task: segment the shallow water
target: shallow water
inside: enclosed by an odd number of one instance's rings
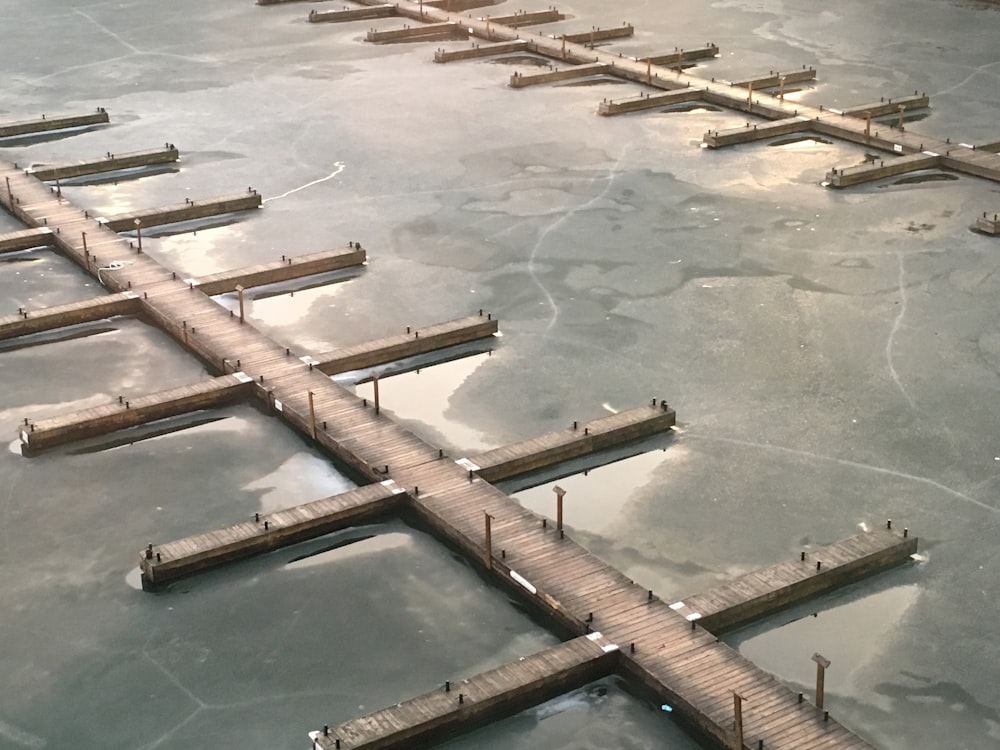
[[[235,224],[143,239],[146,251],[188,276],[361,241],[371,255],[364,274],[327,287],[253,301],[253,317],[280,341],[315,351],[488,308],[505,330],[493,354],[382,382],[388,409],[429,438],[467,454],[659,397],[676,407],[681,425],[667,449],[563,480],[571,533],[642,584],[677,598],[891,517],[920,536],[923,561],[727,637],[747,655],[808,694],[814,651],[828,655],[827,702],[832,714],[885,750],[919,747],[994,748],[1000,738],[1000,655],[996,641],[998,419],[997,243],[967,230],[978,213],[997,210],[997,186],[967,178],[830,191],[819,186],[828,168],[862,162],[864,150],[835,141],[705,151],[697,147],[703,132],[743,124],[745,116],[703,109],[598,120],[597,102],[627,95],[620,84],[508,90],[512,66],[483,63],[434,65],[427,45],[371,46],[360,41],[369,24],[310,27],[305,4],[260,9],[247,0],[144,2],[67,0],[38,4],[0,0],[3,120],[105,106],[113,125],[73,137],[0,148],[3,158],[28,165],[176,143],[183,155],[179,171],[138,180],[66,187],[66,195],[102,214],[257,187],[268,202]],[[350,484],[282,425],[249,407],[233,407],[217,422],[91,453],[0,454],[0,560],[7,575],[0,596],[0,748],[301,747],[305,732],[542,648],[555,640],[431,539],[398,523],[357,531],[377,536],[291,566],[296,548],[147,595],[129,585],[139,548],[342,490]],[[612,46],[629,55],[718,43],[723,55],[694,71],[723,79],[816,65],[820,80],[794,98],[835,107],[926,90],[934,108],[910,129],[966,142],[994,141],[1000,97],[996,7],[963,2],[844,2],[820,12],[808,2],[647,3],[574,0],[565,28],[634,22],[638,36]],[[0,353],[0,418],[12,431],[21,420],[198,380],[205,371],[158,332],[121,319],[100,335]],[[455,741],[454,747],[694,747],[672,722],[610,681]],[[98,289],[67,263],[41,250],[0,266],[0,292],[13,310],[86,298]],[[517,497],[543,513],[553,501],[549,482]]]

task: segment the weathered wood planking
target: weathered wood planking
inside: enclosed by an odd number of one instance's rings
[[[163,148],[119,154],[109,154],[105,157],[94,160],[75,162],[59,165],[33,167],[26,170],[40,180],[49,181],[90,175],[113,171],[171,163],[178,161],[179,153],[176,148],[169,144]]]
[[[915,153],[850,167],[834,169],[827,173],[826,181],[831,187],[841,188],[901,175],[921,170],[934,168],[940,166],[942,161],[940,155],[935,153]]]
[[[319,370],[328,375],[363,369],[491,336],[498,332],[498,320],[481,314],[434,325],[413,329],[403,333],[349,346],[308,358]]]
[[[5,123],[0,124],[0,138],[5,138],[26,135],[48,131],[81,127],[92,125],[108,123],[109,119],[108,113],[102,108],[98,108],[95,112],[82,114],[46,116],[36,119]]]
[[[278,261],[219,273],[204,277],[189,280],[199,290],[209,296],[233,292],[239,286],[247,288],[285,281],[362,265],[366,262],[366,253],[361,247],[350,247],[325,251],[299,256],[287,256]]]
[[[329,10],[323,11],[311,10],[308,17],[309,23],[338,23],[392,17],[396,15],[395,5],[383,4],[361,8],[347,8],[340,10]],[[290,2],[299,0],[271,0],[262,3],[258,0],[258,4],[273,4],[277,2]]]
[[[0,234],[0,254],[20,251],[40,247],[49,247],[54,245],[51,229],[44,226],[33,228],[13,231]]]
[[[257,514],[256,518],[222,529],[160,544],[150,544],[140,558],[143,588],[153,588],[234,561],[265,553],[391,514],[397,510],[402,490],[391,479],[326,498],[267,514]]]
[[[0,317],[0,340],[4,340],[86,322],[122,315],[136,315],[141,307],[138,294],[127,291],[71,303],[34,310],[24,310],[18,315]]]
[[[898,114],[900,106],[907,110],[925,108],[929,106],[929,96],[916,94],[909,96],[886,99],[876,102],[848,107],[842,110],[845,115],[864,119],[866,116],[879,117]]]
[[[451,682],[434,691],[356,719],[312,733],[313,750],[389,750],[397,748],[427,747],[448,737],[528,708],[610,674],[615,669],[619,649],[599,633],[592,633],[472,677]]]
[[[437,37],[449,35],[464,36],[468,35],[465,28],[459,23],[449,21],[441,23],[429,23],[419,26],[385,30],[370,29],[367,33],[366,40],[373,43],[387,43],[416,40],[426,37]]]
[[[596,63],[591,65],[579,65],[574,67],[542,73],[524,75],[516,71],[511,77],[508,85],[512,88],[524,88],[529,86],[547,84],[607,74],[609,66],[603,63]]]
[[[879,529],[859,534],[833,544],[803,552],[801,556],[748,574],[704,593],[684,598],[671,604],[671,608],[688,619],[697,619],[702,627],[714,633],[741,627],[751,621],[820,594],[842,587],[878,571],[904,563],[916,552],[918,541],[906,532],[900,533],[887,529]]]
[[[812,68],[803,68],[802,70],[792,71],[788,73],[770,73],[765,76],[761,76],[734,82],[735,86],[746,88],[751,87],[755,90],[770,88],[777,88],[783,85],[815,81],[816,77],[816,70]]]
[[[659,66],[672,67],[680,63],[716,58],[721,53],[718,45],[710,44],[705,47],[683,50],[683,49],[670,53],[653,56],[647,56],[638,58],[639,62],[651,64],[653,66]]]
[[[774,137],[804,132],[808,132],[811,128],[811,122],[802,115],[786,119],[759,123],[749,123],[745,126],[721,131],[709,131],[704,138],[704,143],[711,148],[717,148],[747,143]]]
[[[507,15],[481,17],[480,21],[488,19],[492,23],[514,28],[518,28],[526,26],[553,23],[564,19],[565,15],[553,7],[542,11],[521,11]]]
[[[701,90],[688,88],[661,94],[646,94],[619,100],[605,100],[599,104],[598,113],[603,116],[610,116],[652,109],[697,101],[701,99]]]
[[[504,54],[533,51],[529,40],[514,40],[516,41],[481,45],[477,43],[473,43],[472,47],[458,50],[452,50],[436,49],[434,56],[434,62],[443,63],[482,58]]]
[[[29,455],[85,437],[91,437],[177,415],[230,403],[246,397],[253,381],[243,373],[235,373],[154,394],[127,399],[114,403],[22,425],[19,429],[22,453]]]
[[[550,433],[522,442],[502,447],[459,461],[463,468],[474,471],[486,481],[496,482],[631,441],[647,437],[671,429],[676,423],[676,413],[664,403],[654,404],[617,413],[583,424],[577,424],[564,430]]]
[[[107,217],[97,217],[111,230],[117,232],[131,231],[136,229],[136,219],[140,222],[141,229],[255,209],[261,206],[263,200],[257,191],[251,188],[246,192],[195,201],[190,199],[180,204],[129,212]]]

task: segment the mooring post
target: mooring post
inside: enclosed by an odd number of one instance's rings
[[[373,384],[374,396],[375,413],[377,416],[380,412],[379,387],[379,378],[378,373],[373,373],[372,380]]]
[[[57,176],[55,181],[56,183],[56,190],[57,198],[61,198],[61,189],[60,180],[58,176]]]
[[[651,62],[651,58],[647,58],[647,64],[646,81],[647,85],[651,85],[652,79],[651,67],[652,63]]]
[[[817,663],[816,686],[816,694],[815,705],[821,710],[824,706],[824,692],[825,670],[830,664],[830,661],[818,653],[813,653],[812,660]]]
[[[136,228],[137,241],[137,245],[138,253],[141,254],[142,252],[142,242],[141,227],[142,223],[139,218],[134,218],[134,224]]]
[[[748,110],[752,111],[753,82],[752,81],[748,83],[748,93],[747,98]]]
[[[779,79],[779,101],[783,103],[784,99],[784,89],[786,80],[786,76],[782,75]]]
[[[733,690],[734,712],[734,726],[732,750],[743,750],[744,746],[742,708],[742,704],[743,696]]]
[[[310,418],[310,433],[313,440],[316,440],[317,435],[316,420],[314,401],[314,392],[310,390],[308,393],[308,398]]]
[[[871,121],[872,115],[870,111],[865,111],[865,117],[866,125],[865,130],[866,142],[870,142],[871,134]]]
[[[10,176],[5,177],[9,201],[12,208],[14,203],[12,191],[10,181]]]
[[[562,532],[563,528],[563,499],[566,491],[557,485],[552,487],[557,499],[557,511],[556,515],[557,525],[557,530]]]
[[[906,106],[902,104],[898,106],[899,112],[898,126],[901,131],[904,129],[904,117]]]
[[[244,287],[241,285],[236,285],[235,289],[237,293],[238,297],[239,311],[239,319],[241,324],[243,324],[245,319],[244,312]]]
[[[566,56],[566,37],[564,33],[562,36],[562,42],[561,57],[565,62]]]
[[[492,569],[493,565],[492,560],[492,534],[491,523],[494,517],[484,510],[485,533],[484,552],[484,563],[488,569]]]

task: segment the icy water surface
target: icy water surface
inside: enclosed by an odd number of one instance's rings
[[[0,144],[5,160],[40,164],[176,143],[183,156],[177,170],[135,181],[84,181],[64,189],[78,203],[104,214],[255,188],[267,198],[264,208],[234,222],[144,237],[145,250],[187,276],[358,242],[370,251],[368,268],[338,284],[252,300],[252,319],[281,342],[315,352],[486,308],[499,317],[504,333],[493,353],[382,381],[388,409],[429,439],[466,454],[662,397],[678,410],[679,429],[663,450],[563,479],[571,533],[641,583],[677,598],[892,518],[921,537],[921,561],[726,637],[749,657],[799,690],[811,691],[813,651],[828,655],[827,702],[832,714],[885,750],[938,747],[988,750],[1000,743],[1000,650],[997,645],[1000,334],[997,329],[998,241],[967,231],[977,214],[1000,208],[998,186],[966,178],[878,184],[835,193],[819,186],[828,168],[862,162],[863,150],[844,143],[803,142],[711,152],[697,148],[704,131],[743,124],[745,116],[706,109],[597,119],[597,103],[635,90],[610,83],[510,91],[504,84],[517,65],[431,63],[433,45],[371,46],[361,40],[369,25],[392,28],[396,21],[309,26],[306,3],[261,8],[246,0],[0,2],[0,119],[107,107],[113,124],[72,137]],[[279,423],[248,406],[225,409],[189,429],[22,458],[12,443],[18,422],[187,383],[207,374],[165,337],[137,321],[116,319],[64,340],[0,350],[0,423],[9,425],[10,450],[0,453],[0,644],[0,748],[301,748],[307,732],[551,645],[556,640],[431,538],[398,522],[356,530],[146,594],[134,588],[136,555],[147,541],[167,540],[343,490],[351,483]],[[946,0],[813,2],[575,2],[562,29],[635,23],[638,35],[612,47],[635,56],[719,43],[722,56],[695,69],[699,75],[734,78],[815,65],[820,79],[794,98],[835,107],[926,91],[934,107],[910,129],[967,143],[1000,140],[1000,15],[995,5]],[[453,742],[449,747],[693,748],[669,718],[609,679]],[[0,292],[9,310],[78,300],[99,293],[94,283],[46,250],[2,258]],[[550,482],[516,495],[526,506],[552,513]],[[0,215],[0,232],[18,226]]]

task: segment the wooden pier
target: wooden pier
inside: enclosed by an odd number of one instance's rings
[[[434,56],[434,62],[443,63],[485,58],[498,55],[532,51],[530,43],[526,40],[514,40],[516,41],[481,45],[474,42],[471,48],[459,50],[452,50],[436,49]]]
[[[56,130],[79,128],[108,123],[109,119],[108,113],[101,107],[90,113],[49,116],[43,115],[41,118],[0,124],[0,139],[28,135]]]
[[[121,395],[117,402],[35,422],[27,419],[18,431],[23,455],[32,455],[59,445],[132,427],[181,414],[208,408],[214,408],[246,398],[253,379],[243,373],[237,372],[150,395],[127,398]]]
[[[808,118],[800,116],[781,120],[759,123],[747,123],[745,127],[719,131],[711,131],[704,136],[704,143],[711,148],[717,148],[753,142],[778,136],[782,136],[809,131],[811,127]]]
[[[424,327],[408,329],[403,333],[344,347],[308,358],[308,362],[325,374],[330,375],[369,368],[410,357],[493,336],[498,332],[498,321],[491,316],[482,314]]]
[[[400,497],[404,491],[391,480],[386,480],[326,498],[266,514],[255,514],[255,518],[220,530],[199,534],[169,543],[148,546],[139,560],[143,588],[152,589],[205,570],[328,534],[341,529],[393,515],[399,512]]]
[[[439,689],[369,715],[311,733],[312,750],[384,750],[432,746],[435,742],[530,707],[613,673],[617,663],[618,647],[598,633],[592,633],[470,678],[447,682]]]
[[[54,243],[52,236],[52,230],[47,227],[41,227],[19,230],[0,234],[0,254],[15,252],[42,247],[51,247]]]
[[[844,586],[871,574],[906,562],[917,550],[917,541],[905,530],[901,533],[887,528],[862,533],[830,545],[802,552],[799,557],[746,575],[709,591],[674,602],[670,607],[689,620],[697,620],[700,626],[715,634],[741,627],[754,620],[818,595]]]
[[[396,15],[395,6],[390,4],[383,4],[360,8],[347,8],[339,10],[311,10],[308,17],[309,23],[341,23],[392,17]],[[259,4],[273,4],[277,2],[287,2],[293,0],[271,0]]]
[[[319,274],[361,266],[367,261],[366,252],[359,245],[298,256],[283,256],[280,260],[187,280],[194,287],[206,295],[212,296],[238,291],[240,287],[244,289],[269,284],[278,283],[311,275]]]
[[[568,34],[532,34],[487,18],[473,18],[445,10],[447,3],[423,3],[401,0],[395,6],[397,15],[430,25],[459,24],[465,34],[490,42],[487,46],[455,51],[437,50],[435,61],[444,62],[523,50],[555,60],[577,64],[607,64],[606,74],[666,91],[689,89],[699,92],[698,99],[709,104],[746,113],[762,119],[781,121],[777,128],[788,127],[798,118],[808,121],[808,132],[861,144],[867,148],[894,154],[932,153],[941,155],[939,167],[1000,183],[1000,155],[988,149],[978,149],[968,144],[952,145],[950,140],[916,134],[902,127],[905,112],[927,105],[927,96],[920,94],[843,109],[825,109],[785,100],[782,81],[787,84],[800,76],[810,81],[816,72],[809,70],[782,75],[772,73],[765,77],[743,81],[748,86],[696,76],[670,57],[629,58],[596,47],[599,42],[633,35],[634,29],[628,24],[615,28]],[[872,133],[872,118],[892,115],[899,117],[899,125],[883,124]],[[726,139],[717,138],[717,131],[708,131],[703,144],[710,147],[724,146]],[[383,4],[374,0],[357,0],[358,4],[368,6]],[[824,183],[833,187],[843,186],[839,180],[828,180]],[[601,107],[603,114],[617,113],[613,107]],[[413,37],[413,29],[398,30]],[[777,93],[768,93],[767,89],[780,88]]]
[[[574,67],[542,73],[524,75],[516,72],[511,76],[509,84],[511,88],[522,88],[534,85],[546,84],[604,75],[608,72],[608,66],[603,63],[596,63],[592,65],[579,65]]]
[[[140,311],[139,296],[131,291],[126,291],[67,304],[47,307],[40,310],[32,310],[22,309],[15,315],[0,317],[0,341],[69,326],[122,315],[135,315]]]
[[[366,41],[374,43],[391,43],[418,40],[423,40],[429,38],[437,39],[444,36],[451,36],[462,37],[467,36],[467,32],[462,24],[451,21],[447,21],[440,23],[430,23],[418,26],[386,30],[378,30],[372,29],[367,32]]]
[[[516,13],[507,15],[481,17],[480,20],[488,20],[492,23],[502,25],[511,28],[519,28],[532,25],[539,25],[557,22],[564,19],[565,15],[553,7],[542,11],[520,11]]]
[[[676,413],[666,403],[654,403],[650,405],[617,413],[583,424],[576,422],[565,430],[548,433],[533,439],[498,448],[457,462],[464,468],[476,473],[484,480],[494,483],[623,444],[667,431],[676,424]]]
[[[939,154],[931,153],[916,153],[874,161],[861,165],[830,170],[826,176],[826,181],[830,186],[838,188],[847,187],[890,177],[899,176],[916,171],[935,168],[940,166],[942,161]]]
[[[179,159],[179,151],[170,144],[162,148],[119,154],[110,154],[98,159],[51,166],[41,166],[29,168],[27,172],[44,181],[52,181],[122,170],[139,168],[172,163]]]
[[[661,94],[643,94],[639,96],[620,100],[606,100],[600,103],[598,113],[603,116],[611,116],[666,107],[701,100],[701,94],[698,90],[690,89],[683,89]]]
[[[716,45],[710,44],[704,47],[685,50],[681,49],[671,53],[637,58],[637,61],[659,67],[675,68],[679,64],[711,59],[720,55],[720,48]]]
[[[123,213],[108,217],[98,217],[110,230],[117,232],[134,231],[139,225],[142,229],[251,210],[258,208],[262,205],[262,199],[258,192],[250,188],[245,192],[200,200],[188,199],[184,203]]]

